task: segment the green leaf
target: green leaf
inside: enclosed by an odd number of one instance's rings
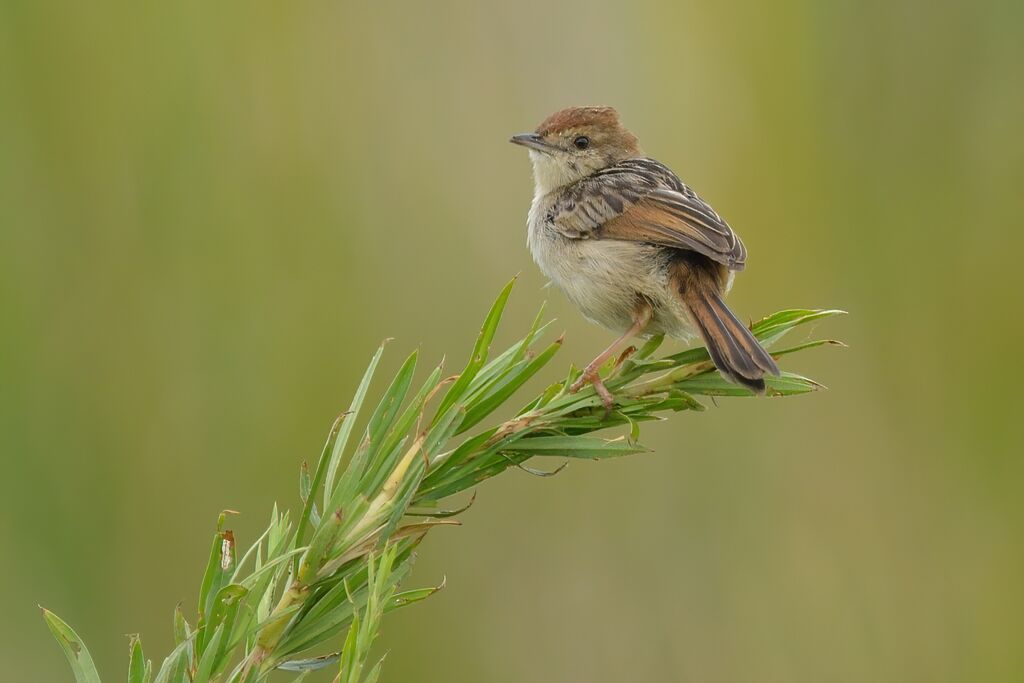
[[[191,639],[177,645],[164,661],[157,673],[154,683],[180,683],[185,675],[188,665],[190,657],[190,652],[192,644]]]
[[[352,571],[346,574],[343,581],[340,577],[334,579],[329,590],[322,593],[320,598],[297,622],[278,648],[284,658],[305,651],[334,637],[350,625],[352,616],[366,604],[369,588],[367,559],[363,558]],[[393,568],[387,579],[389,586],[395,587],[411,570],[414,549],[419,542],[419,538],[407,538],[389,545],[398,549],[393,564]],[[352,588],[346,590],[346,583]]]
[[[319,523],[320,518],[317,513],[315,501],[318,489],[322,484],[329,467],[328,463],[336,449],[339,433],[343,426],[347,422],[350,430],[352,420],[346,420],[352,413],[344,413],[336,418],[330,430],[317,463],[315,474],[310,478],[307,464],[304,460],[300,472],[300,496],[304,504],[297,528],[295,543],[300,546],[304,540],[306,529],[310,523],[315,525]],[[374,358],[379,359],[383,346]],[[376,366],[371,362],[371,368]],[[274,517],[276,518],[276,504]]]
[[[441,381],[441,368],[437,367],[430,375],[417,394],[410,402],[402,416],[396,420],[389,430],[388,434],[379,444],[371,447],[368,454],[369,462],[364,480],[365,485],[360,488],[367,492],[376,492],[391,473],[406,450],[403,446],[409,432],[422,418],[426,401]],[[386,454],[386,457],[374,457],[379,454]]]
[[[128,676],[128,683],[149,683],[149,668],[144,656],[141,640],[138,635],[132,635],[130,641],[129,648],[130,654]]]
[[[391,428],[408,392],[417,364],[418,352],[413,352],[406,360],[381,398],[367,426],[365,439],[351,459],[338,481],[336,489],[332,495],[329,509],[336,509],[358,492],[369,495],[370,491],[362,485],[369,485],[364,476],[372,463],[372,459],[382,445],[385,433]]]
[[[77,683],[100,683],[100,678],[88,649],[73,629],[57,616],[45,608],[41,608],[43,617],[55,639],[61,647],[71,666]]]
[[[200,629],[209,621],[216,597],[219,591],[230,582],[234,570],[236,558],[236,551],[233,533],[229,530],[220,531],[218,523],[218,531],[214,536],[207,566],[201,586],[198,611],[200,615],[198,625]],[[223,513],[220,520],[223,521]]]
[[[336,680],[339,683],[358,683],[360,671],[356,670],[359,663],[357,648],[357,641],[360,624],[358,614],[353,618],[346,637],[340,660],[339,674]]]
[[[489,430],[466,440],[450,453],[436,456],[431,462],[431,468],[424,478],[415,500],[417,505],[424,500],[434,499],[431,492],[444,485],[463,476],[460,467],[470,458],[477,454],[483,445],[489,441],[495,430]]]
[[[632,361],[645,360],[654,354],[662,344],[665,338],[664,334],[659,334],[651,337],[642,345],[632,357]]]
[[[528,458],[530,456],[513,454],[509,455],[488,452],[473,460],[472,466],[468,468],[460,468],[451,479],[436,484],[429,489],[419,493],[419,500],[424,502],[432,500],[440,500],[470,488],[491,477]]]
[[[795,346],[780,350],[772,351],[771,355],[776,358],[786,355],[825,345],[836,346],[842,348],[847,348],[847,345],[840,341],[834,340],[826,340],[812,340]]]
[[[832,316],[845,314],[845,311],[835,310],[793,309],[778,312],[769,316],[754,324],[750,328],[752,332],[764,346],[768,347],[797,326],[805,324]],[[711,360],[705,347],[697,347],[665,357],[680,366],[693,364]]]
[[[459,377],[446,394],[438,409],[439,416],[459,401],[469,388],[486,361],[490,345],[495,334],[508,299],[516,280],[512,279],[504,288],[492,306],[483,324],[467,365]]]
[[[381,657],[363,680],[363,683],[376,683],[379,679],[385,658]]]
[[[226,628],[225,623],[220,623],[216,628],[213,635],[210,639],[206,648],[199,660],[197,667],[196,673],[193,679],[193,683],[208,683],[214,671],[214,667],[217,660],[221,644]]]
[[[670,393],[668,398],[649,406],[647,410],[654,412],[669,410],[676,412],[684,410],[691,410],[702,411],[706,409],[705,406],[688,393],[679,389],[673,389]]]
[[[385,605],[385,610],[389,611],[410,605],[423,600],[443,589],[446,581],[442,580],[442,583],[437,586],[409,590],[400,592],[393,595],[387,605]]]
[[[380,622],[384,612],[384,605],[390,600],[395,588],[391,576],[396,550],[395,546],[387,546],[376,560],[372,555],[367,560],[367,581],[369,592],[364,612],[354,617],[341,656],[341,665],[337,680],[343,683],[360,683],[371,647],[378,634]],[[371,671],[370,676],[375,680],[379,673]]]
[[[282,555],[281,555],[266,563],[241,581],[241,585],[247,589],[251,590],[255,587],[260,585],[267,574],[276,571],[283,562],[305,551],[305,547],[293,549]],[[258,593],[262,591],[254,591]]]
[[[226,623],[230,626],[234,616],[237,612],[240,602],[249,592],[245,586],[238,584],[229,584],[221,589],[216,596],[210,620],[207,626],[207,630]],[[206,632],[203,643],[208,643],[213,636]]]
[[[539,436],[519,440],[504,450],[536,456],[560,456],[574,458],[599,459],[626,455],[643,452],[648,450],[622,438],[614,439],[602,439],[597,437],[575,436]]]
[[[331,514],[326,515],[322,523],[315,531],[306,550],[300,557],[297,578],[300,583],[311,581],[318,573],[331,554],[338,552],[334,547],[339,539],[343,537],[344,532],[358,522],[369,506],[369,502],[366,496],[360,494],[348,501],[348,507],[344,509],[336,508]]]
[[[340,660],[340,653],[333,653],[331,654],[310,658],[290,660],[281,663],[276,668],[280,670],[300,672],[308,672],[322,669]]]
[[[393,507],[384,527],[378,537],[382,541],[386,541],[396,529],[399,523],[406,513],[413,497],[418,489],[425,469],[425,459],[419,454],[410,465],[392,503]]]
[[[427,435],[423,447],[423,451],[432,464],[436,459],[439,450],[455,435],[456,431],[465,418],[465,412],[462,406],[450,408],[448,412],[437,420]]]
[[[182,612],[180,602],[176,607],[173,620],[173,632],[175,645],[179,645],[187,640],[191,637],[191,629]]]
[[[447,510],[439,510],[435,509],[429,510],[410,510],[406,512],[407,516],[416,517],[426,517],[440,519],[450,518],[460,515],[471,507],[475,501],[476,497],[475,493],[465,505],[455,509]],[[436,507],[436,502],[431,502],[432,504],[428,507]]]
[[[665,357],[678,367],[690,365],[706,361],[710,361],[710,356],[706,348],[702,346],[694,348]]]
[[[312,486],[312,479],[309,468],[308,463],[303,461],[300,468],[300,477],[299,481],[300,499],[305,503],[310,497]]]
[[[324,499],[325,515],[329,510],[329,501],[333,492],[337,473],[349,438],[355,422],[358,416],[372,379],[380,360],[384,349],[385,341],[380,346],[372,358],[355,394],[349,409],[345,415],[336,438],[333,444],[326,468],[326,478],[324,486]],[[323,458],[320,459],[314,479],[313,490],[316,491]],[[299,537],[298,542],[300,545],[303,539]],[[300,520],[300,527],[305,527]]]
[[[262,548],[264,540],[268,537],[271,530],[269,525],[257,539],[236,562],[234,572],[230,580],[232,583],[237,582],[250,558],[255,558],[256,570],[262,565]]]
[[[751,330],[764,346],[769,346],[797,326],[837,315],[845,315],[845,311],[834,309],[825,310],[807,309],[794,309],[779,312],[765,318],[751,326]]]
[[[716,372],[711,372],[691,377],[679,382],[676,386],[692,394],[715,396],[754,396],[753,392],[746,388],[728,381]],[[823,388],[820,384],[804,377],[790,373],[784,372],[780,377],[766,376],[765,380],[769,395],[778,395],[785,396],[802,394],[816,391]]]
[[[470,400],[482,389],[504,374],[512,367],[527,357],[531,348],[536,341],[551,324],[551,321],[541,324],[546,305],[541,306],[527,335],[493,359],[486,363],[476,376],[467,395]]]
[[[381,398],[378,405],[370,419],[367,429],[367,434],[372,444],[378,442],[382,436],[389,430],[402,407],[410,386],[417,365],[418,351],[414,351],[407,358],[401,367],[390,385]],[[349,470],[359,468],[353,468],[350,463]]]
[[[521,340],[520,344],[511,348],[515,348],[515,361],[518,361],[526,357],[528,351],[535,339],[541,335],[551,322],[543,322],[547,306],[547,302],[543,301],[536,315],[526,336]]]
[[[554,398],[560,394],[563,388],[562,383],[556,383],[548,386],[543,393],[520,410],[517,414],[523,414],[543,408],[551,402]]]
[[[466,415],[455,434],[463,433],[481,421],[509,399],[511,395],[548,363],[561,347],[563,341],[559,339],[550,345],[540,354],[528,362],[523,360],[519,365],[498,381],[480,399],[467,404]]]

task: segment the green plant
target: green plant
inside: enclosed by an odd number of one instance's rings
[[[653,337],[628,357],[606,367],[606,385],[616,397],[615,411],[607,413],[592,388],[573,394],[567,390],[579,373],[574,369],[524,405],[510,419],[479,430],[478,425],[511,400],[517,390],[552,360],[563,340],[543,344],[543,308],[525,337],[489,361],[489,350],[513,284],[507,285],[490,310],[464,370],[447,379],[438,365],[414,392],[417,352],[408,357],[376,405],[353,448],[348,447],[384,348],[376,351],[348,409],[334,422],[313,472],[303,462],[299,488],[303,507],[296,519],[274,507],[267,530],[238,558],[233,532],[224,528],[225,513],[220,516],[199,594],[197,621],[191,625],[179,607],[174,616],[175,648],[154,673],[137,636],[130,641],[129,683],[264,682],[275,669],[297,671],[299,676],[340,661],[337,681],[353,683],[377,681],[382,662],[366,665],[383,614],[425,599],[440,587],[398,591],[398,586],[411,570],[415,548],[432,527],[449,523],[470,505],[454,510],[440,509],[439,503],[513,466],[545,476],[525,463],[535,457],[602,459],[644,451],[637,441],[640,422],[658,419],[662,413],[705,409],[696,396],[743,396],[751,393],[720,378],[703,347],[655,359],[662,338]],[[94,683],[100,680],[88,651],[75,632],[54,614],[43,609],[44,618],[67,655],[79,683]],[[751,326],[764,345],[771,346],[795,327],[839,313],[831,310],[790,310],[774,314]],[[820,385],[797,374],[767,379],[770,395],[785,396],[815,391]],[[816,340],[773,352],[775,357],[838,341]],[[308,653],[333,641],[341,643],[341,652],[308,658]],[[618,425],[628,432],[609,439],[591,433]]]

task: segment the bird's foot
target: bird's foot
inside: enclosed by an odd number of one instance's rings
[[[614,406],[614,398],[605,385],[599,374],[598,368],[592,368],[588,366],[580,377],[570,387],[570,393],[575,393],[579,391],[588,384],[592,385],[600,398],[605,408],[605,417],[611,414]]]

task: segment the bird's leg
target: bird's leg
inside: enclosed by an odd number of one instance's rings
[[[653,315],[653,311],[648,301],[643,301],[636,309],[633,325],[621,336],[587,365],[579,379],[571,385],[570,392],[574,393],[579,391],[588,383],[592,385],[600,398],[607,411],[611,411],[614,405],[614,398],[605,386],[600,376],[600,369],[610,358],[614,356],[621,345],[642,332],[649,323]]]

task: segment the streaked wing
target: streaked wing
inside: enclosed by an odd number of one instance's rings
[[[660,189],[641,199],[617,217],[603,224],[595,233],[597,238],[648,242],[664,246],[692,250],[702,254],[734,270],[742,270],[745,265],[746,251],[741,241],[725,222],[698,198],[668,190]]]
[[[734,270],[742,270],[745,264],[746,250],[741,241],[724,220],[664,165],[650,159],[633,159],[611,166],[569,188],[552,210],[551,224],[564,235],[574,239],[612,239],[650,243],[667,247],[696,251]]]

